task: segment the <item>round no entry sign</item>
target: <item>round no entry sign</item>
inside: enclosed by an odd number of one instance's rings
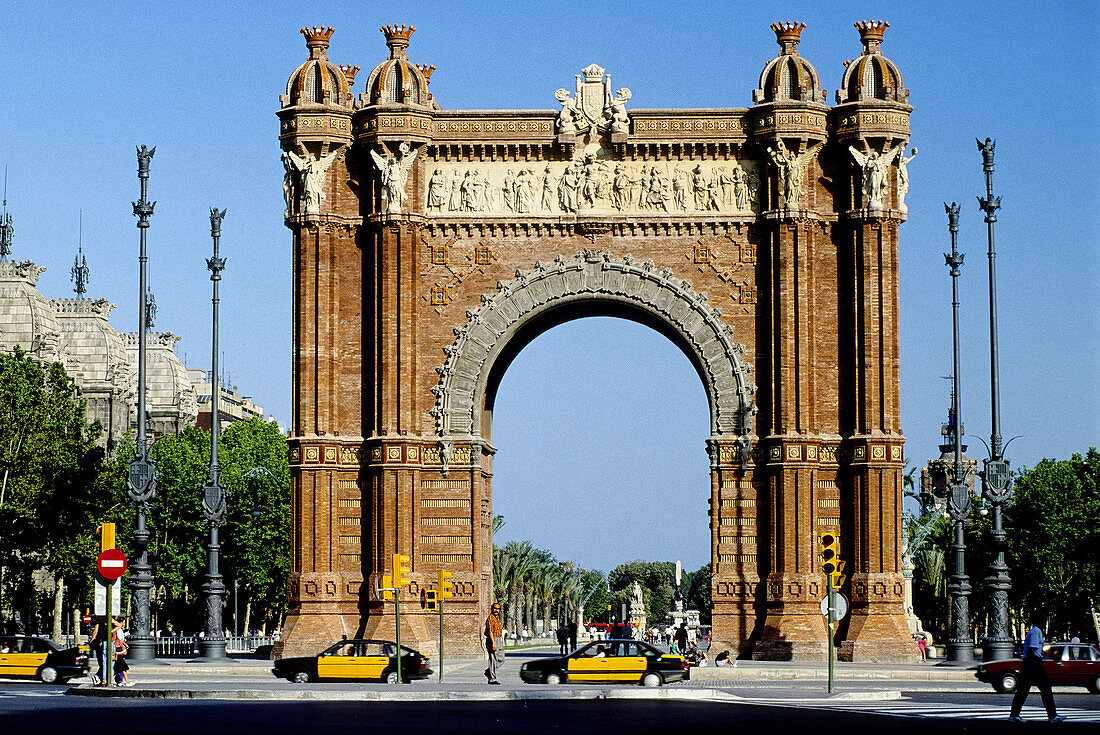
[[[124,554],[119,549],[109,549],[102,552],[97,559],[96,565],[97,569],[101,576],[108,580],[112,580],[117,579],[123,575],[127,569],[128,563]]]

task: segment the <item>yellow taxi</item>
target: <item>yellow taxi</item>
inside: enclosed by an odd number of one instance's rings
[[[64,648],[51,640],[38,637],[18,635],[0,636],[0,678],[36,678],[47,684],[64,684],[68,679],[85,675],[89,671],[88,650],[87,646]]]
[[[667,654],[650,644],[633,639],[617,640],[613,639],[592,642],[567,656],[533,660],[522,664],[520,672],[521,679],[527,683],[561,684],[566,682],[589,683],[630,683],[656,687],[666,683],[679,681],[684,678],[684,659],[681,655]]]
[[[275,661],[273,671],[275,676],[297,683],[324,681],[378,681],[388,683],[398,683],[396,646],[393,642],[381,640],[344,639],[314,656],[284,658]],[[428,658],[413,649],[402,646],[401,667],[401,677],[403,681],[425,678],[433,672],[428,667]]]

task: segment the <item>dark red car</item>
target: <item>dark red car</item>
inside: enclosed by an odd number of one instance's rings
[[[1043,654],[1045,670],[1052,685],[1084,686],[1094,693],[1100,693],[1100,649],[1095,645],[1059,642],[1046,645]],[[1021,659],[1016,659],[980,663],[975,674],[979,681],[990,683],[997,692],[1015,692],[1021,677]]]

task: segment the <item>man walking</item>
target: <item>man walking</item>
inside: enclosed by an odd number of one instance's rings
[[[1050,723],[1065,720],[1064,716],[1057,715],[1049,681],[1043,663],[1042,654],[1044,642],[1043,632],[1034,624],[1027,632],[1025,639],[1020,681],[1011,705],[1010,721],[1024,722],[1020,715],[1022,707],[1030,692],[1032,685],[1038,686]]]
[[[498,665],[504,662],[503,643],[503,629],[500,617],[501,613],[501,605],[493,602],[489,616],[486,620],[484,633],[486,649],[488,657],[488,666],[485,672],[489,684],[498,685],[496,670]]]

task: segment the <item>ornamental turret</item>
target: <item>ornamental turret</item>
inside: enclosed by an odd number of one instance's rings
[[[836,94],[837,105],[834,109],[838,140],[852,163],[848,211],[879,218],[893,211],[904,218],[908,178],[907,163],[916,154],[914,148],[907,157],[905,147],[909,139],[909,115],[912,108],[908,103],[908,91],[903,85],[901,74],[896,65],[881,54],[880,47],[889,22],[866,20],[854,24],[860,34],[863,50],[859,58],[845,63],[846,68],[841,85]]]
[[[327,51],[334,28],[315,26],[301,29],[310,57],[295,69],[288,80],[286,94],[280,96],[281,108],[278,113],[281,123],[280,143],[284,151],[283,161],[286,172],[284,182],[285,216],[289,219],[302,216],[316,216],[328,211],[325,192],[329,168],[342,149],[351,142],[351,120],[354,104],[351,87],[359,67],[346,65],[340,66],[328,60]]]
[[[813,66],[799,55],[798,46],[805,24],[797,22],[779,22],[771,24],[781,50],[778,56],[766,64],[760,78],[760,87],[753,92],[754,104],[752,111],[752,135],[774,163],[777,176],[770,187],[766,209],[783,212],[787,216],[816,207],[811,191],[804,191],[807,169],[811,167],[826,138],[826,122],[829,109],[825,102],[826,92],[821,88],[818,74]]]

